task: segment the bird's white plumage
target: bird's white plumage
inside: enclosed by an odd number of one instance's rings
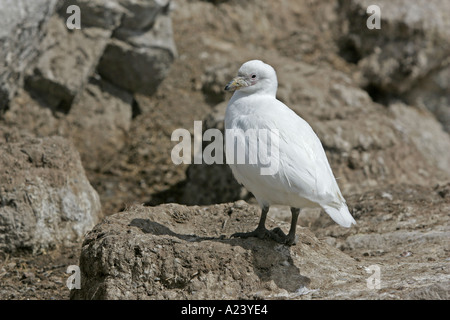
[[[241,85],[231,98],[226,110],[225,121],[225,129],[241,129],[242,133],[250,129],[277,129],[279,134],[279,141],[278,158],[270,161],[278,161],[278,171],[271,175],[261,175],[260,163],[234,164],[227,160],[236,179],[253,193],[258,202],[262,207],[274,204],[286,205],[297,208],[321,206],[331,217],[337,223],[345,227],[351,226],[355,221],[349,212],[347,206],[328,162],[325,152],[319,139],[309,124],[283,103],[276,98],[277,82],[276,73],[272,67],[258,60],[253,60],[244,64],[239,70],[238,74],[242,80]],[[259,144],[269,142],[260,137]],[[254,146],[249,145],[247,152]],[[228,157],[229,151],[227,147],[226,152]]]

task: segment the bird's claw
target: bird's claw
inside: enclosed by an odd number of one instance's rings
[[[243,232],[235,233],[230,236],[233,238],[237,237],[239,238],[243,238],[256,237],[260,239],[268,238],[270,233],[270,231],[266,229],[256,229],[256,230],[249,232]]]
[[[272,236],[272,239],[281,244],[289,245],[290,246],[296,244],[298,236],[297,238],[295,235],[291,234],[286,235],[278,226],[270,231]]]

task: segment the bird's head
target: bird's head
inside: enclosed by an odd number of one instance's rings
[[[278,86],[276,72],[271,66],[259,60],[252,60],[243,64],[238,71],[238,76],[228,83],[225,88],[226,91],[234,91],[239,90],[248,94],[256,92],[263,92],[275,95]]]

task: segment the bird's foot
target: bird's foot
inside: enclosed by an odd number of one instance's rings
[[[271,230],[268,230],[264,228],[258,228],[251,232],[235,233],[231,235],[232,238],[236,237],[243,238],[255,237],[261,239],[271,239],[281,244],[292,245],[296,244],[297,240],[296,236],[291,234],[285,235],[281,229],[277,227]]]
[[[249,232],[243,232],[235,233],[231,235],[232,238],[236,237],[243,238],[255,237],[260,239],[264,239],[271,238],[271,232],[265,228],[258,228],[253,231]]]
[[[282,229],[278,227],[273,229],[270,232],[272,236],[272,239],[281,244],[285,244],[291,246],[291,245],[295,245],[297,243],[298,237],[294,234],[290,233],[287,235],[281,230]]]

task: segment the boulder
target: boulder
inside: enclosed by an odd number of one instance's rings
[[[353,52],[357,57],[356,61],[360,67],[367,86],[372,85],[383,91],[395,94],[400,94],[410,89],[412,84],[430,73],[439,69],[450,53],[450,23],[445,14],[450,10],[450,4],[446,0],[417,1],[413,3],[406,1],[377,1],[381,14],[381,22],[380,29],[367,29],[366,22],[370,15],[366,13],[367,8],[373,3],[367,0],[339,1],[339,10],[343,19],[341,43],[345,46],[341,49]]]
[[[40,53],[38,48],[44,34],[43,27],[54,11],[57,1],[55,0],[40,0],[34,1],[20,0],[18,1],[1,1],[0,6],[0,113],[4,110],[15,93],[17,89],[21,86],[24,72],[27,68],[32,60]]]
[[[81,29],[93,27],[113,31],[119,26],[125,13],[125,9],[120,4],[118,0],[108,1],[107,2],[100,0],[64,0],[58,12],[61,18],[65,21],[73,13],[67,13],[67,8],[72,5],[76,5],[80,8],[81,18]]]
[[[58,113],[54,113],[50,108],[43,108],[39,102],[33,98],[33,96],[23,88],[19,88],[17,91],[15,96],[10,101],[8,110],[3,114],[0,120],[0,127],[4,128],[7,134],[11,134],[12,131],[19,131],[23,134],[25,132],[32,136],[41,137],[57,135],[61,135],[62,131],[60,130],[61,120]]]
[[[2,183],[0,189],[0,251],[5,252],[30,251],[34,253],[50,248],[72,245],[97,223],[101,215],[101,207],[98,194],[92,187],[86,177],[78,153],[72,144],[64,138],[58,137],[36,138],[15,132],[7,137],[5,131],[0,140],[0,179]]]
[[[155,92],[158,86],[167,74],[170,67],[176,56],[176,51],[175,44],[173,40],[171,20],[168,13],[161,13],[156,18],[150,30],[140,30],[120,28],[114,33],[114,37],[107,45],[98,66],[98,72],[103,78],[120,87],[128,91],[151,95]]]
[[[47,33],[41,45],[42,53],[38,58],[33,69],[29,71],[26,80],[26,88],[53,110],[67,114],[70,110],[74,97],[82,90],[89,80],[89,78],[94,72],[98,62],[111,35],[112,31],[103,29],[96,27],[89,27],[78,30],[69,30],[61,17],[54,15],[50,20],[46,28]]]
[[[168,10],[171,4],[171,0],[119,0],[118,3],[125,9],[124,16],[119,29],[142,30],[148,29],[152,28],[158,16]]]
[[[239,202],[205,207],[190,207],[174,204],[167,204],[156,207],[133,206],[124,212],[107,217],[88,234],[84,241],[80,258],[81,278],[81,289],[71,291],[71,299],[258,299],[295,298],[325,287],[358,280],[365,273],[357,268],[357,262],[317,238],[305,228],[298,228],[299,243],[291,248],[268,240],[250,239],[228,239],[229,234],[238,231],[245,231],[256,226],[259,211],[257,207]],[[274,226],[272,221],[269,226]]]
[[[70,109],[67,114],[63,116],[49,108],[45,108],[23,89],[19,89],[15,98],[11,100],[10,106],[3,116],[2,125],[9,128],[16,128],[23,132],[40,137],[58,135],[72,140],[80,155],[84,168],[90,171],[106,171],[109,163],[115,159],[127,142],[132,119],[133,95],[97,77],[93,77],[88,79],[83,89],[74,96]]]
[[[342,55],[348,60],[357,64],[358,69],[357,74],[361,86],[367,89],[373,98],[383,102],[399,98],[411,105],[422,106],[432,111],[448,131],[448,123],[449,115],[447,106],[449,101],[448,84],[450,45],[450,23],[447,14],[450,10],[450,4],[447,0],[417,1],[379,1],[375,4],[381,9],[381,22],[380,29],[368,29],[365,24],[370,15],[366,13],[367,8],[374,3],[367,0],[352,0],[350,1],[339,1],[338,11],[343,22],[338,29],[340,34],[339,41]]]
[[[79,151],[90,180],[113,208],[111,212],[118,210],[128,201],[147,202],[150,190],[142,185],[156,186],[153,177],[161,181],[161,168],[151,164],[155,156],[164,157],[161,147],[168,148],[168,144],[156,136],[151,139],[158,142],[150,154],[151,160],[145,159],[132,168],[128,163],[134,163],[134,146],[141,143],[148,149],[148,135],[143,136],[142,132],[128,133],[133,128],[131,119],[148,112],[146,103],[141,103],[143,94],[136,93],[152,94],[165,76],[176,54],[173,38],[170,14],[170,1],[142,1],[130,0],[104,1],[69,0],[61,1],[46,25],[42,26],[43,39],[26,72],[25,85],[16,89],[16,94],[8,104],[8,110],[2,114],[1,124],[9,128],[16,127],[21,131],[40,137],[58,135],[71,139]],[[71,14],[66,11],[70,5],[78,5],[81,11],[81,29],[70,30],[65,23]],[[151,167],[150,180],[136,174],[138,168]],[[173,107],[167,119],[172,119],[174,113],[180,114],[178,108]],[[109,55],[111,51],[117,49],[114,44],[125,50]],[[145,134],[161,131],[153,126]],[[130,135],[135,135],[143,140],[131,141]],[[150,110],[149,120],[154,119],[154,112]],[[3,92],[0,88],[0,98],[3,102]],[[126,198],[118,197],[118,192]],[[134,192],[142,194],[138,198]],[[130,144],[130,148],[121,149]]]
[[[433,72],[419,81],[407,92],[401,97],[407,104],[416,106],[422,109],[427,109],[432,112],[442,125],[445,131],[450,134],[450,65],[436,72]]]
[[[398,102],[389,105],[389,110],[394,116],[395,122],[394,124],[404,137],[408,137],[409,142],[421,153],[429,165],[428,171],[432,172],[434,166],[439,171],[445,172],[448,178],[450,170],[450,153],[442,152],[442,150],[446,150],[450,147],[448,135],[434,118],[430,112],[425,109],[416,108]]]

